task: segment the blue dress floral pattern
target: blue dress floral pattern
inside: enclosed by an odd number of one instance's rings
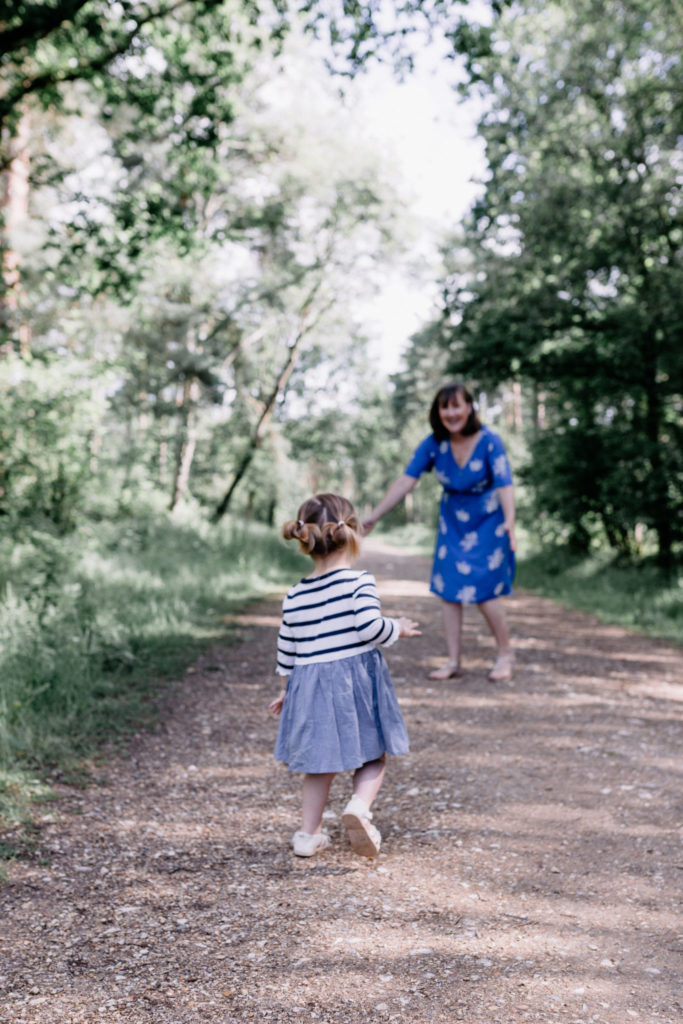
[[[462,467],[456,462],[449,440],[439,441],[432,434],[418,446],[405,470],[406,475],[417,478],[432,468],[443,487],[434,560],[429,589],[447,602],[477,604],[511,593],[515,569],[515,561],[503,523],[504,519],[497,489],[512,484],[512,475],[503,443],[498,434],[482,426],[481,434],[467,463]]]

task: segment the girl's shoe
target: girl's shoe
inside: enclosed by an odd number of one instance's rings
[[[444,680],[451,678],[461,677],[463,673],[459,662],[447,661],[445,665],[429,673],[429,679]]]
[[[330,838],[328,834],[323,832],[311,834],[298,830],[292,838],[293,851],[296,856],[303,857],[310,857],[330,845]]]
[[[498,657],[488,677],[491,682],[507,682],[512,680],[513,676],[513,671],[514,659],[513,655],[505,655]]]
[[[381,843],[381,835],[378,829],[371,824],[372,815],[364,801],[359,796],[353,796],[344,810],[342,816],[342,821],[348,833],[351,844],[355,853],[370,858],[378,857]]]

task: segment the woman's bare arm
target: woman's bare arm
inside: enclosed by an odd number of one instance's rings
[[[363,523],[364,534],[368,534],[375,526],[378,520],[398,504],[409,493],[416,487],[419,479],[403,474],[392,483],[383,497]]]

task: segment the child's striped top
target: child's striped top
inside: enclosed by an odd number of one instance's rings
[[[293,666],[333,661],[357,654],[379,645],[388,646],[398,640],[399,626],[396,619],[382,617],[375,579],[369,572],[340,568],[317,577],[303,579],[290,590],[283,601],[283,617],[278,639],[277,674],[289,675]]]

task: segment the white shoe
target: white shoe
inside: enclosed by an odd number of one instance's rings
[[[303,857],[310,857],[330,845],[330,838],[328,834],[323,832],[311,834],[298,830],[292,838],[293,851],[296,856]]]
[[[342,821],[348,833],[353,850],[358,854],[370,858],[378,857],[381,843],[381,835],[378,829],[371,824],[372,815],[366,803],[359,796],[353,796],[344,810],[342,816]]]

